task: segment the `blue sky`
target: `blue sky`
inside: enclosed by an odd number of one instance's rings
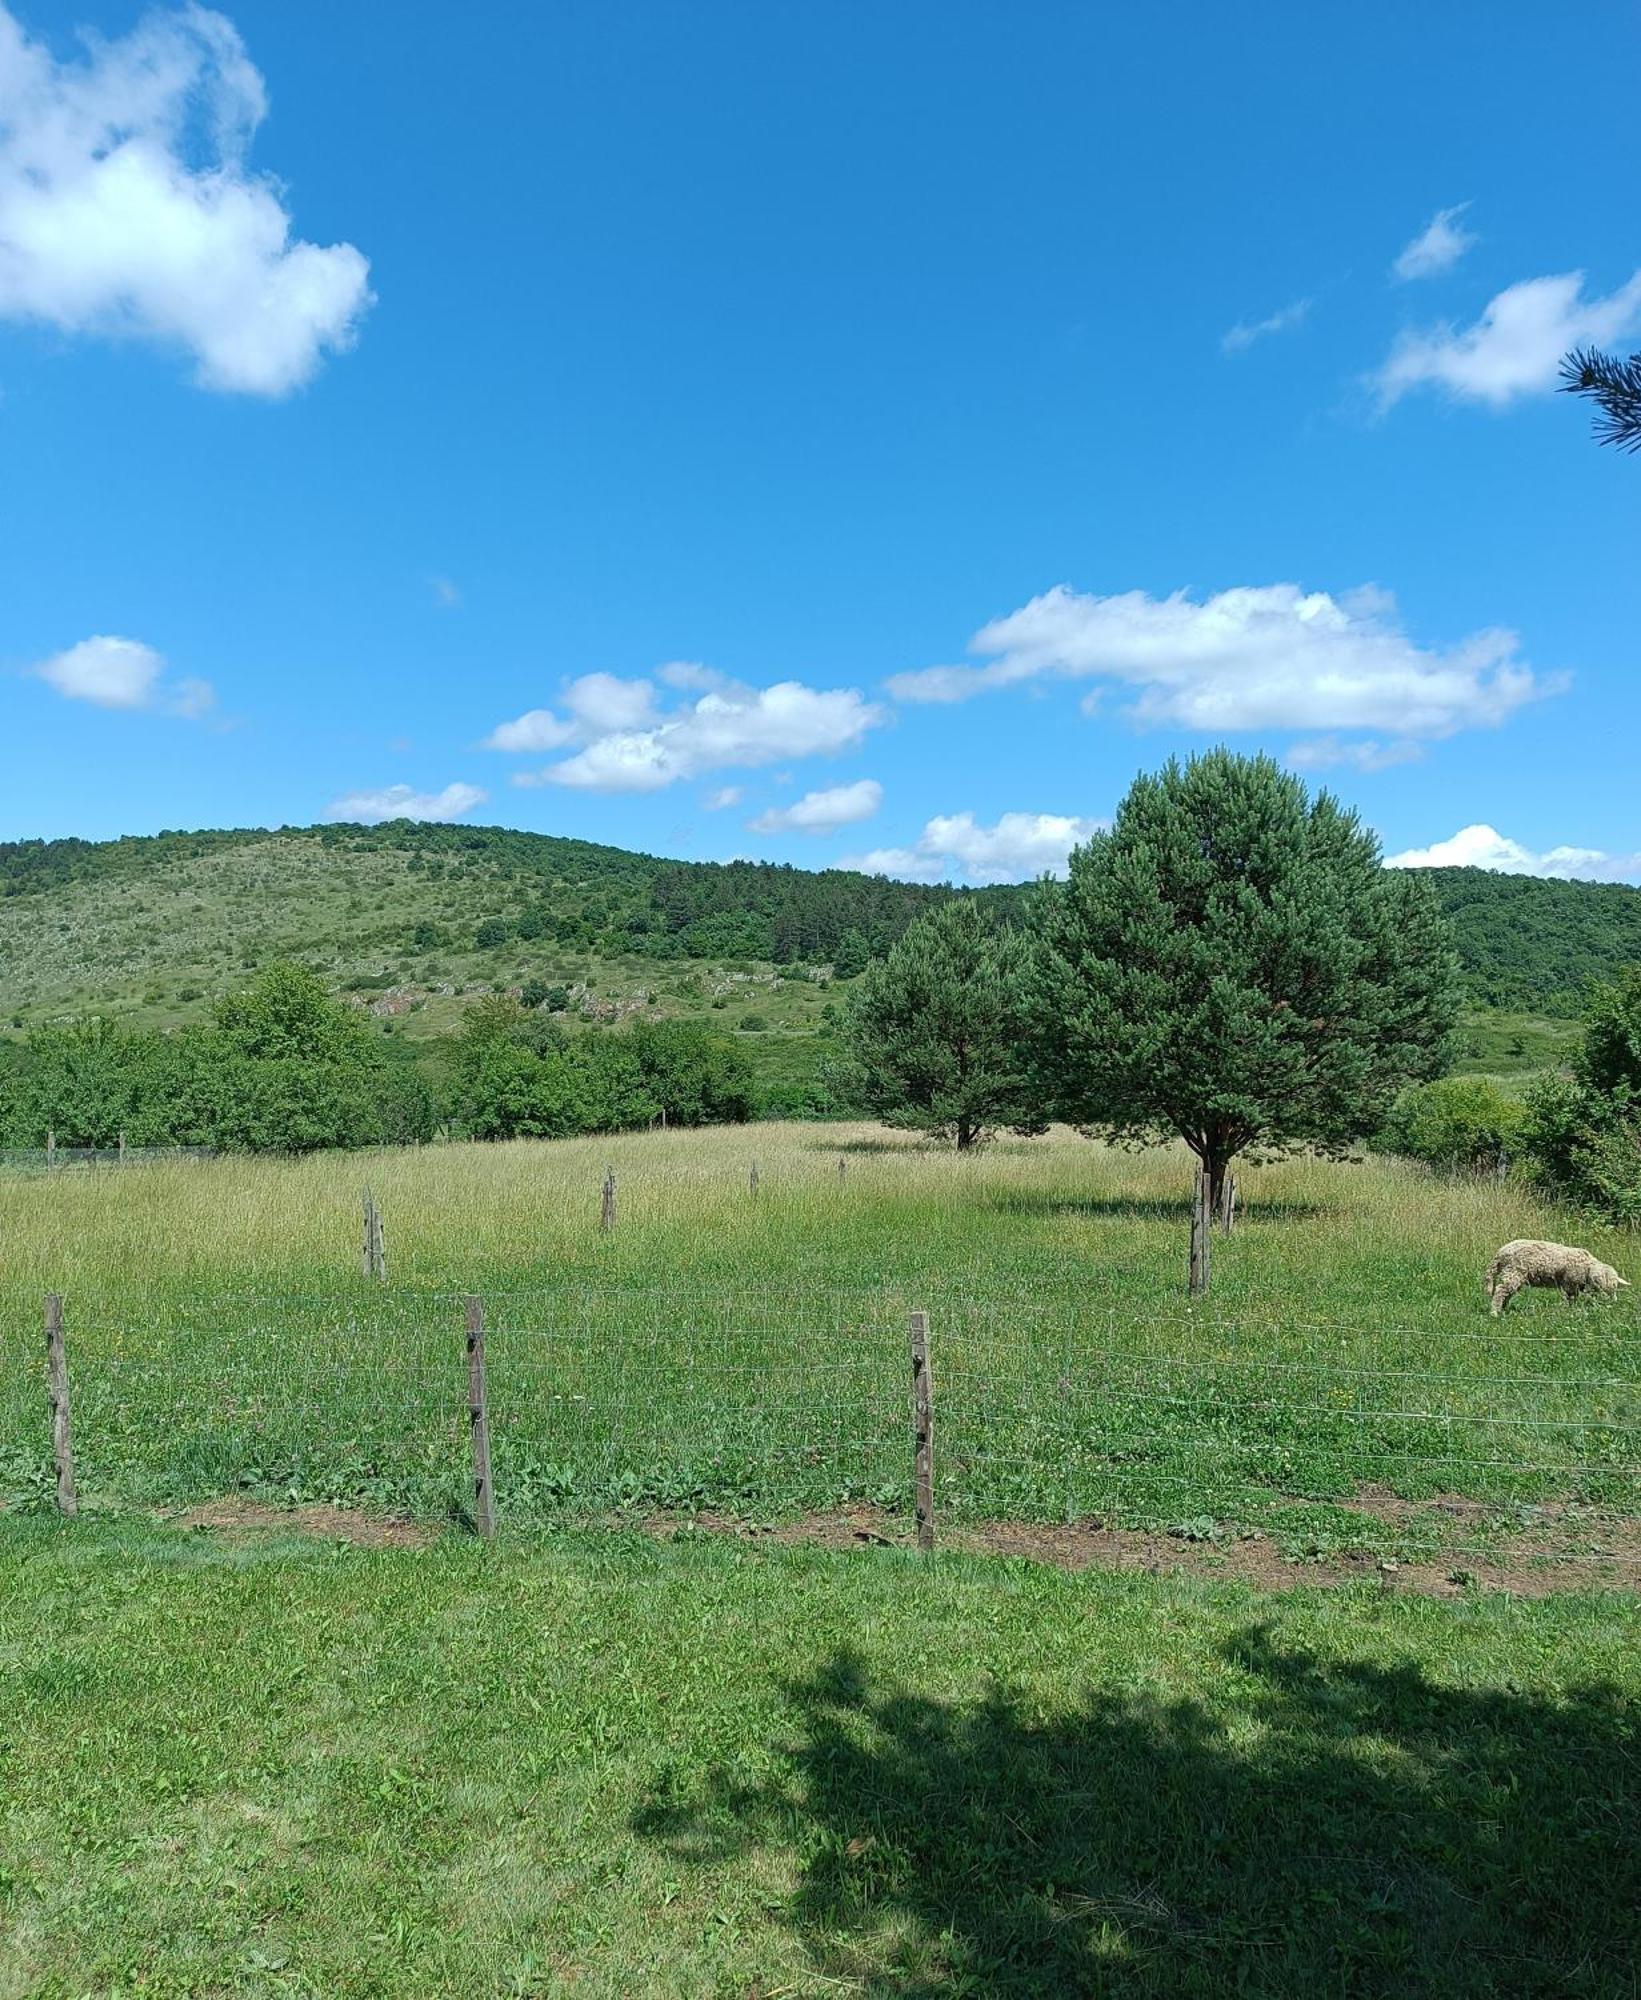
[[[1357,803],[1388,848],[1640,880],[1641,463],[1595,447],[1584,408],[1553,393],[1555,355],[1573,338],[1641,348],[1637,10],[1602,7],[1577,35],[1538,7],[858,4],[564,0],[536,8],[238,3],[224,11],[0,0],[0,838],[427,812],[712,859],[738,854],[976,880],[1039,872],[1115,804],[1135,770],[1216,742],[1270,750]]]

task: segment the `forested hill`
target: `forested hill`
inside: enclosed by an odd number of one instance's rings
[[[414,1032],[438,1032],[474,985],[578,981],[615,1009],[647,993],[675,1012],[725,1004],[726,980],[743,980],[729,998],[757,998],[751,969],[832,966],[845,978],[893,941],[917,914],[953,891],[849,873],[748,862],[717,864],[666,859],[510,829],[398,823],[179,833],[95,843],[76,840],[0,844],[0,1021],[18,1027],[76,1010],[110,1011],[160,1024],[190,1017],[272,955],[296,956],[362,996],[391,991],[417,996]],[[1641,890],[1442,869],[1431,877],[1453,924],[1473,1003],[1560,1017],[1576,1013],[1589,979],[1641,960]],[[820,1001],[773,974],[763,981],[778,1026],[805,1027]],[[1018,901],[1019,890],[980,890],[989,901]]]
[[[1578,1012],[1591,981],[1607,977],[1621,967],[1641,963],[1641,890],[1620,884],[1545,879],[1456,868],[1429,871],[1438,895],[1451,924],[1471,997],[1476,1004],[1563,1016]]]

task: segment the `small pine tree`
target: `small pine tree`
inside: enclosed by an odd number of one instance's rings
[[[1383,869],[1375,836],[1326,792],[1310,800],[1303,784],[1267,757],[1245,758],[1221,749],[1134,781],[1109,830],[1073,852],[1067,882],[1040,891],[1035,1039],[1046,1102],[1084,1128],[1123,1143],[1180,1135],[1201,1160],[1217,1208],[1225,1170],[1244,1149],[1307,1146],[1334,1153],[1379,1127],[1398,1088],[1441,1072],[1456,1008],[1455,960],[1429,885],[1413,873]]]
[[[1020,933],[993,925],[972,898],[955,899],[912,925],[885,958],[869,964],[850,997],[842,1026],[848,1052],[841,1081],[846,1094],[889,1125],[954,1137],[959,1150],[968,1150],[998,1125],[1027,1134],[1045,1129],[1035,1110],[1023,1057],[1026,944]]]

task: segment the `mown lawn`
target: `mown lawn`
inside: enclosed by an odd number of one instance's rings
[[[1612,1995],[1634,1991],[1641,1948],[1641,1620],[1620,1595],[1438,1604],[1357,1587],[1262,1598],[1239,1588],[874,1551],[845,1556],[572,1532],[488,1549],[451,1535],[415,1551],[220,1537],[129,1521],[57,1523],[0,1518],[0,1995],[874,1994]]]

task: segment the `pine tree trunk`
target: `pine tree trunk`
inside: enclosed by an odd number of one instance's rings
[[[977,1129],[967,1117],[959,1117],[956,1129],[956,1144],[959,1151],[969,1150],[973,1145],[977,1136]]]

